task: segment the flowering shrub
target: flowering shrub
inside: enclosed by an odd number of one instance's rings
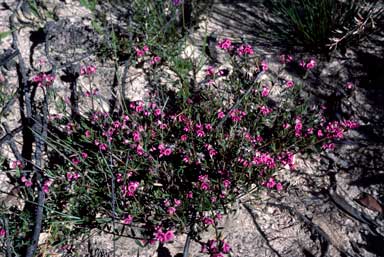
[[[144,244],[158,242],[162,244],[170,242],[180,233],[187,233],[202,246],[202,252],[217,257],[230,253],[230,246],[219,236],[204,243],[198,235],[209,228],[218,229],[219,222],[239,196],[251,190],[284,190],[284,181],[279,180],[277,174],[286,170],[295,171],[295,155],[299,153],[333,149],[335,140],[341,139],[346,131],[358,125],[352,121],[326,121],[321,107],[307,103],[300,96],[300,86],[291,81],[269,87],[258,81],[259,75],[268,71],[268,63],[264,60],[260,62],[255,58],[252,46],[245,44],[236,47],[227,38],[218,43],[218,48],[227,52],[232,65],[232,72],[224,72],[212,66],[207,68],[205,82],[198,88],[181,88],[177,93],[164,91],[160,88],[144,101],[134,101],[111,113],[91,110],[76,120],[69,115],[55,116],[50,122],[51,128],[65,128],[52,133],[49,144],[52,150],[50,156],[50,168],[45,174],[43,190],[47,196],[46,205],[49,210],[45,222],[55,231],[63,231],[56,237],[56,242],[64,242],[65,234],[75,236],[90,228],[97,228],[104,231],[122,234],[141,240]],[[33,181],[24,176],[20,176],[20,185],[30,191],[34,186]],[[258,68],[245,75],[243,68],[255,61]],[[303,61],[303,69],[309,70],[315,68],[315,60]],[[82,74],[89,75],[96,72],[96,66],[87,66],[82,69]],[[150,50],[145,46],[135,49],[138,59]],[[22,168],[22,162],[16,161],[11,163],[14,169]],[[279,101],[273,100],[272,93],[278,87]],[[291,56],[283,59],[293,61]]]
[[[50,149],[50,164],[40,184],[27,173],[23,172],[24,164],[19,160],[12,160],[9,167],[16,172],[17,185],[23,190],[23,194],[32,194],[36,187],[40,187],[46,196],[46,215],[44,226],[51,231],[61,231],[52,234],[53,244],[61,245],[90,229],[94,228],[135,238],[145,245],[157,242],[163,244],[172,242],[179,233],[188,233],[190,237],[201,244],[201,252],[216,257],[231,253],[231,248],[218,231],[219,222],[239,196],[255,190],[283,190],[286,182],[278,180],[278,172],[295,171],[295,154],[300,153],[335,149],[335,141],[343,138],[345,131],[359,126],[355,121],[327,121],[323,114],[323,108],[305,102],[300,96],[300,86],[291,81],[269,86],[258,81],[259,76],[268,71],[268,63],[254,58],[253,47],[247,44],[235,46],[227,38],[218,43],[218,48],[226,52],[232,66],[230,73],[210,65],[206,70],[204,83],[198,88],[182,88],[176,94],[159,89],[143,101],[134,101],[110,113],[92,110],[75,119],[69,114],[52,115],[50,119],[51,135],[48,142]],[[33,82],[50,89],[54,78],[38,74],[42,79],[33,78]],[[200,233],[210,228],[216,230],[217,238],[201,241]],[[8,231],[17,231],[17,222],[11,217],[9,230],[0,226],[0,241]],[[81,75],[90,76],[98,71],[95,66],[89,65],[81,67]],[[302,68],[308,71],[315,68],[316,62],[311,59],[303,62]],[[138,59],[150,50],[146,46],[135,50]],[[28,228],[28,217],[22,214],[22,232]],[[275,90],[279,89],[278,101],[273,99]],[[19,235],[10,233],[16,243]],[[293,61],[293,57],[285,56],[284,61]],[[258,67],[252,71],[245,69],[249,66]],[[94,98],[96,94],[85,95]]]

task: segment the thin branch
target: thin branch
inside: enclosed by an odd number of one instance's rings
[[[42,161],[42,155],[45,145],[45,139],[47,136],[47,130],[48,120],[47,122],[48,114],[48,101],[46,92],[44,92],[43,111],[42,115],[39,120],[40,122],[35,124],[40,128],[41,137],[36,138],[36,148],[34,158],[35,165],[33,169],[36,175],[36,180],[38,184],[38,205],[36,209],[35,220],[33,231],[32,240],[31,245],[27,249],[26,257],[33,257],[36,250],[38,246],[38,243],[42,227],[43,213],[44,209],[45,197],[45,193],[43,190],[43,177],[42,170],[36,167],[41,167]]]
[[[273,248],[273,247],[270,243],[266,235],[259,225],[255,217],[255,215],[253,211],[253,207],[250,205],[246,203],[243,204],[243,205],[247,211],[248,211],[251,216],[255,226],[257,230],[261,236],[264,240],[269,249],[277,256],[280,257],[282,257],[277,250]]]
[[[21,154],[17,148],[16,144],[14,140],[14,135],[23,130],[21,126],[11,131],[10,130],[8,126],[4,121],[2,124],[6,132],[6,135],[0,139],[0,146],[7,141],[13,153],[17,160],[23,161],[23,158]]]

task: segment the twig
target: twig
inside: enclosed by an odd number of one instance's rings
[[[305,216],[293,208],[289,206],[283,204],[279,204],[268,202],[266,204],[273,207],[277,207],[278,208],[287,210],[291,215],[298,217],[300,221],[304,222],[305,225],[311,229],[312,233],[313,233],[317,234],[320,238],[329,244],[332,244],[338,251],[346,256],[353,257],[357,256],[356,255],[352,255],[347,252],[344,251],[334,244],[330,238],[319,226],[315,224]],[[325,251],[326,252],[323,252],[322,256],[326,256],[325,255],[328,250],[328,246]]]
[[[257,221],[253,212],[253,210],[252,206],[246,203],[243,204],[243,205],[248,212],[249,212],[251,216],[255,226],[257,230],[261,236],[264,240],[266,244],[269,248],[276,256],[281,257],[282,257],[273,247],[269,242],[269,241],[266,235],[259,225]]]
[[[190,242],[190,233],[188,233],[187,236],[183,250],[183,257],[188,257]]]
[[[0,146],[7,141],[11,149],[17,160],[23,161],[23,158],[16,145],[13,136],[14,138],[14,135],[23,130],[21,126],[11,131],[9,129],[8,125],[4,122],[2,124],[6,132],[6,135],[0,139]]]
[[[19,81],[23,94],[21,95],[25,97],[26,116],[28,119],[31,118],[32,114],[32,106],[29,93],[29,89],[27,71],[24,61],[19,49],[19,44],[17,32],[15,24],[15,19],[16,11],[20,8],[23,3],[23,0],[20,0],[17,5],[14,11],[10,17],[9,20],[10,24],[10,28],[12,32],[12,46],[15,51],[18,52],[18,59],[19,63],[17,66],[18,73],[19,77]]]
[[[44,92],[43,109],[43,113],[39,120],[41,124],[36,123],[40,130],[41,136],[42,137],[36,138],[36,148],[34,158],[35,165],[33,169],[36,175],[36,180],[38,183],[38,205],[36,209],[35,220],[35,224],[33,230],[32,240],[31,244],[27,249],[26,257],[33,257],[34,254],[37,248],[42,226],[43,215],[45,199],[45,193],[43,190],[43,181],[42,170],[37,167],[41,167],[42,161],[42,153],[44,149],[47,133],[47,129],[48,121],[47,123],[48,113],[48,101],[46,92]]]
[[[13,248],[12,246],[12,242],[10,241],[9,232],[10,231],[7,218],[5,216],[3,219],[3,223],[5,231],[6,231],[5,235],[6,245],[6,257],[12,257],[12,254],[11,249]]]

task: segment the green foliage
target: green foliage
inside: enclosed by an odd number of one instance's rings
[[[96,8],[97,0],[80,0],[80,4],[84,7],[92,11],[94,11]]]
[[[275,25],[276,35],[283,40],[284,43],[294,46],[303,46],[307,48],[314,49],[324,48],[334,34],[337,29],[343,29],[350,26],[353,22],[359,10],[360,4],[364,1],[349,1],[327,0],[286,0],[276,1],[272,0],[273,12],[280,18],[281,22]]]

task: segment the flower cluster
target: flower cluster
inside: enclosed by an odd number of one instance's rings
[[[32,78],[32,82],[37,84],[40,87],[44,87],[42,86],[49,87],[53,84],[53,83],[55,79],[55,75],[43,73],[39,73],[39,74],[35,76]]]
[[[224,254],[226,254],[230,253],[231,249],[230,245],[226,242],[223,240],[209,240],[205,243],[202,243],[201,246],[201,252],[203,253],[207,253],[212,257],[224,257]]]

